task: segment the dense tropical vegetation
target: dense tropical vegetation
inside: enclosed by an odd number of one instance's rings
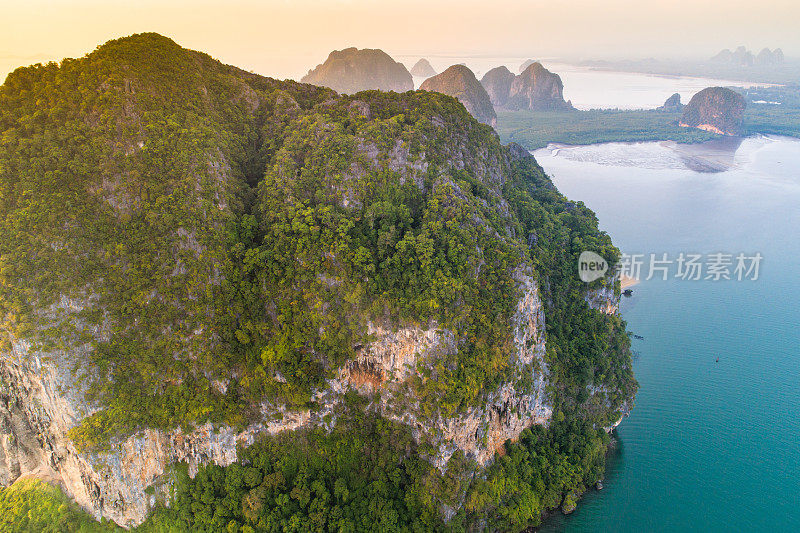
[[[177,497],[171,508],[160,508],[142,529],[166,526],[195,531],[420,531],[467,531],[471,524],[484,523],[490,530],[515,531],[541,523],[542,512],[560,505],[564,494],[578,495],[602,477],[608,438],[605,432],[591,429],[586,422],[556,420],[549,430],[537,426],[523,433],[518,443],[508,443],[502,456],[484,474],[471,481],[475,467],[459,451],[452,457],[444,474],[424,459],[425,451],[416,444],[408,427],[361,413],[343,419],[331,432],[315,429],[265,438],[245,451],[241,463],[225,468],[207,465],[192,480],[182,471],[177,474]]]
[[[556,414],[550,427],[527,430],[484,474],[458,453],[443,472],[430,465],[427,443],[414,441],[408,428],[389,422],[351,398],[330,431],[317,428],[266,438],[240,454],[240,462],[226,468],[207,466],[193,479],[176,472],[174,505],[156,514],[147,528],[184,530],[461,530],[479,521],[512,531],[538,523],[541,513],[600,477],[608,440],[603,430],[635,392],[624,322],[589,308],[584,298],[587,288],[575,275],[576,257],[584,250],[595,250],[613,263],[619,255],[589,209],[560,196],[534,159],[505,148],[489,127],[478,124],[454,98],[428,92],[388,93],[370,91],[342,97],[326,89],[260,77],[219,63],[152,33],[109,42],[85,58],[16,70],[0,89],[0,318],[6,349],[14,339],[27,339],[44,353],[67,349],[88,399],[101,407],[70,433],[77,446],[100,450],[118,437],[145,427],[186,428],[206,420],[242,427],[258,417],[262,403],[315,410],[313,395],[368,339],[366,323],[437,325],[457,333],[458,351],[434,362],[409,383],[423,417],[447,417],[482,401],[510,376],[511,319],[518,296],[516,274],[526,270],[538,280],[546,303],[549,395]]]
[[[68,499],[59,488],[37,479],[29,478],[19,480],[7,488],[0,487],[0,530],[9,533],[27,533],[31,532],[46,533],[98,533],[114,531],[121,532],[125,530],[107,522],[97,522],[76,504]]]
[[[523,432],[518,443],[507,443],[504,451],[486,472],[472,480],[476,467],[458,451],[451,459],[444,474],[425,459],[426,450],[413,439],[409,428],[354,408],[330,432],[317,428],[263,438],[241,454],[241,461],[225,468],[214,465],[204,466],[192,479],[183,466],[175,469],[171,507],[159,507],[135,532],[158,533],[193,531],[234,531],[244,533],[258,531],[420,531],[464,532],[473,524],[482,523],[492,530],[515,531],[540,524],[544,512],[576,497],[602,477],[609,437],[585,422],[558,416],[549,429],[537,426]],[[48,531],[92,532],[124,531],[108,522],[99,523],[64,496],[58,488],[29,478],[0,491],[0,526],[7,532]]]
[[[635,142],[672,140],[677,142],[692,143],[711,140],[719,136],[706,131],[678,126],[681,115],[680,111],[600,109],[602,110],[540,111],[506,111],[498,113],[497,128],[498,133],[505,142],[516,142],[531,150],[545,147],[550,143],[576,144],[591,144],[607,142]]]

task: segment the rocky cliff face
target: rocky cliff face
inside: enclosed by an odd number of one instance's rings
[[[488,463],[497,448],[532,424],[548,422],[552,408],[545,392],[548,373],[545,359],[544,314],[537,282],[523,262],[516,273],[517,303],[513,317],[513,343],[509,355],[511,378],[477,405],[446,418],[423,410],[415,396],[415,383],[443,357],[460,350],[458,334],[434,323],[367,323],[368,342],[355,347],[356,356],[341,366],[333,377],[312,392],[317,409],[299,409],[265,401],[257,406],[258,414],[243,427],[206,423],[169,429],[146,428],[112,439],[108,447],[94,450],[78,449],[69,432],[104,407],[87,399],[86,390],[99,370],[92,366],[90,344],[66,343],[64,349],[46,349],[15,337],[0,354],[0,484],[9,485],[22,476],[31,475],[54,481],[95,516],[109,518],[126,527],[142,523],[155,503],[168,497],[173,464],[186,463],[191,474],[203,463],[227,465],[237,460],[237,446],[249,446],[257,437],[307,426],[333,424],[344,394],[352,389],[372,399],[371,409],[413,427],[417,437],[435,446],[434,462],[441,467],[458,448],[482,465]],[[422,188],[429,173],[429,160],[446,161],[449,168],[472,171],[481,181],[499,189],[507,178],[509,159],[530,158],[526,152],[509,154],[486,143],[470,147],[467,140],[479,127],[451,99],[427,97],[455,113],[462,126],[449,131],[445,116],[432,115],[430,130],[441,136],[436,153],[416,150],[400,137],[381,139],[366,135],[354,140],[352,164],[344,170],[338,200],[341,208],[358,209],[363,191],[347,188],[372,174],[387,171]],[[242,115],[260,107],[265,113],[265,132],[307,113],[298,103],[331,97],[320,105],[333,106],[333,93],[287,83],[274,93],[258,93],[237,79],[231,94],[242,94]],[[114,181],[100,170],[91,176],[97,184],[90,185],[116,212],[130,213],[133,203],[121,186],[128,175],[117,175]],[[374,104],[360,100],[340,102],[343,114],[365,122],[381,112],[378,95]],[[215,181],[231,184],[233,159],[215,148],[211,168]],[[186,252],[201,253],[199,231],[181,227],[169,229]],[[104,155],[106,161],[136,155],[153,140],[145,139]],[[61,298],[52,316],[67,311],[77,316],[88,302]],[[213,193],[212,213],[230,208],[234,196]],[[87,334],[106,341],[110,333],[102,321]],[[141,117],[132,98],[123,101],[122,111]],[[456,182],[442,178],[437,183],[452,189],[454,195],[464,196]],[[205,85],[194,91],[203,102],[216,97]],[[210,385],[224,393],[229,384],[226,379],[214,379]],[[259,90],[279,83],[260,78],[253,83]],[[129,79],[119,83],[122,93],[138,85]],[[334,128],[319,127],[318,143]],[[223,72],[227,81],[248,74]],[[201,336],[204,325],[191,329],[193,336]],[[151,36],[141,46],[153,49]],[[489,227],[484,219],[472,222]],[[141,92],[148,86],[140,79]],[[169,271],[181,272],[178,264]]]
[[[127,526],[141,523],[156,502],[168,500],[175,463],[187,463],[190,474],[206,463],[229,465],[259,436],[313,426],[334,427],[353,390],[367,399],[366,408],[411,427],[429,459],[442,469],[455,450],[486,466],[502,444],[533,424],[548,424],[560,390],[557,348],[546,352],[544,296],[552,307],[554,265],[533,265],[540,252],[563,250],[557,213],[573,208],[523,148],[502,146],[495,134],[475,121],[455,99],[420,91],[399,95],[371,91],[355,97],[339,96],[327,89],[259,77],[222,64],[153,34],[112,41],[81,60],[18,70],[0,89],[0,168],[15,170],[0,173],[0,321],[0,484],[7,485],[27,474],[53,480],[88,511]],[[398,309],[406,295],[385,297],[377,282],[422,293],[412,308]],[[39,113],[44,102],[64,95],[86,104]],[[389,256],[401,266],[388,272],[374,254],[406,248],[410,255]],[[299,329],[301,342],[289,348],[280,328],[288,324]],[[501,324],[482,352],[474,339]],[[519,219],[541,207],[547,225]],[[602,420],[620,404],[596,402]],[[563,292],[584,312],[581,297],[566,284]],[[626,353],[613,351],[624,374],[630,363]],[[597,384],[597,390],[624,388],[624,381]],[[592,226],[591,214],[575,209],[572,215]],[[443,270],[464,270],[440,284]],[[292,323],[291,313],[311,322]],[[449,314],[424,310],[444,306]],[[51,131],[67,132],[53,142]],[[19,320],[26,307],[35,311]]]
[[[401,63],[395,61],[387,54],[381,50],[375,49],[364,49],[348,48],[340,51],[332,51],[324,63],[309,71],[307,75],[302,78],[302,82],[331,88],[342,94],[351,94],[359,91],[371,89],[387,91],[405,92],[414,88],[412,76]]]
[[[709,87],[695,94],[685,108],[679,126],[688,127],[693,127],[718,134],[734,136],[742,133],[743,118],[746,102],[743,96],[729,89],[721,87]]]
[[[620,296],[615,289],[615,281],[611,278],[604,278],[602,287],[587,292],[585,299],[590,308],[597,310],[610,315],[619,313]]]
[[[616,289],[616,280],[612,277],[605,277],[601,287],[587,292],[585,299],[590,308],[609,315],[619,315],[620,309],[621,294]],[[588,390],[591,398],[588,403],[595,406],[599,406],[599,410],[606,410],[612,407],[609,398],[609,388],[602,386],[590,386]],[[618,407],[619,417],[609,425],[602,427],[607,433],[611,433],[633,409],[633,399],[627,399]]]
[[[421,58],[415,64],[412,68],[410,72],[412,76],[423,77],[429,77],[434,76],[437,74],[427,59]]]
[[[66,432],[98,408],[84,400],[81,388],[68,369],[75,354],[35,352],[24,342],[15,343],[12,350],[0,356],[0,484],[9,485],[22,476],[31,475],[59,483],[67,493],[97,518],[105,517],[127,527],[142,523],[157,501],[165,501],[171,481],[170,466],[180,462],[187,463],[190,475],[206,462],[226,466],[237,460],[237,446],[249,446],[259,434],[270,434],[325,423],[341,403],[343,394],[351,389],[375,399],[371,407],[387,417],[412,426],[416,437],[431,442],[439,450],[433,462],[442,468],[453,453],[460,449],[480,464],[486,464],[507,439],[515,439],[529,425],[547,423],[553,413],[545,391],[548,373],[545,359],[544,312],[536,281],[522,270],[517,274],[519,298],[513,320],[514,334],[514,378],[488,397],[484,404],[452,418],[429,418],[416,410],[411,380],[440,356],[458,349],[454,334],[431,323],[427,328],[412,325],[395,328],[369,323],[369,332],[374,340],[359,349],[359,355],[340,369],[338,376],[314,394],[320,409],[293,411],[281,405],[262,404],[262,420],[243,429],[206,423],[196,428],[165,431],[148,429],[112,443],[111,450],[93,453],[77,451]],[[157,488],[148,495],[148,486]]]
[[[151,496],[144,492],[149,487],[170,485],[169,468],[178,461],[187,463],[191,474],[201,464],[211,462],[226,466],[237,459],[237,445],[250,445],[258,433],[271,433],[296,428],[308,423],[311,417],[308,412],[288,413],[270,412],[266,406],[264,422],[252,425],[242,431],[227,427],[214,427],[210,422],[191,430],[164,431],[148,429],[113,443],[109,451],[90,453],[77,450],[66,432],[98,408],[84,399],[81,388],[69,371],[72,353],[32,353],[27,343],[15,343],[13,351],[0,355],[0,483],[6,486],[22,476],[31,475],[60,484],[67,494],[97,518],[107,518],[127,527],[142,523],[158,497],[162,502],[166,492]]]
[[[541,111],[546,110],[572,109],[571,104],[563,100],[563,84],[560,77],[544,68],[539,62],[530,65],[518,76],[514,79],[510,89],[509,96],[506,107],[513,110],[524,109]]]
[[[505,106],[508,100],[511,86],[516,76],[507,69],[504,65],[490,70],[481,78],[481,83],[488,94],[492,103],[496,107],[501,107]]]
[[[496,114],[493,108],[489,95],[470,69],[463,65],[453,65],[440,74],[428,79],[419,88],[423,90],[439,92],[457,98],[474,117],[481,122],[494,126],[496,122]]]

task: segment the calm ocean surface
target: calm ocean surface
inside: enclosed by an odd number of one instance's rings
[[[622,311],[631,331],[644,337],[633,341],[635,373],[640,385],[634,410],[618,429],[619,448],[610,455],[604,491],[589,491],[572,516],[554,515],[545,526],[545,531],[799,531],[800,521],[800,141],[783,138],[753,138],[721,145],[682,147],[667,143],[611,144],[538,150],[535,155],[564,195],[587,203],[622,252],[645,255],[645,275],[651,252],[673,259],[680,253],[723,253],[763,254],[758,281],[688,281],[673,278],[678,268],[672,264],[669,281],[654,279],[635,285],[633,297],[623,299]],[[716,173],[698,172],[705,160],[728,170]]]
[[[650,253],[676,260],[679,254],[762,254],[758,281],[676,280],[677,264],[670,267],[667,282],[658,277],[635,286],[633,296],[622,301],[622,312],[632,331],[644,338],[633,340],[635,374],[640,384],[634,411],[617,430],[618,448],[610,455],[604,490],[587,492],[572,516],[553,515],[543,529],[550,532],[743,531],[800,531],[800,140],[781,138],[753,138],[690,146],[671,143],[606,144],[580,147],[553,147],[535,152],[537,158],[562,192],[574,200],[582,200],[597,213],[600,225],[626,254],[643,254],[648,268]],[[565,97],[579,108],[654,108],[677,91],[686,103],[693,94],[710,85],[749,85],[718,80],[596,71],[544,60],[546,67],[562,76]],[[504,64],[516,74],[521,58],[430,58],[437,72],[462,60],[481,77],[488,69]]]

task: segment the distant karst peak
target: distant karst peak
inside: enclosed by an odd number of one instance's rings
[[[457,98],[472,115],[479,121],[492,126],[496,125],[496,115],[489,95],[472,71],[468,67],[459,64],[450,67],[440,74],[427,79],[420,87],[421,90],[440,92]]]
[[[563,83],[559,75],[551,72],[538,62],[533,62],[520,74],[516,76],[511,85],[508,100],[505,107],[514,110],[520,109],[537,110],[561,110],[572,109],[571,105],[563,99]]]
[[[328,87],[344,94],[351,94],[364,90],[375,89],[377,90],[403,92],[414,89],[413,78],[404,65],[396,61],[380,49],[359,49],[352,47],[337,51],[332,51],[324,63],[309,71],[307,75],[302,78],[301,82]]]
[[[420,58],[415,64],[412,68],[410,72],[412,76],[423,77],[428,77],[435,76],[437,73],[428,60],[424,58]]]

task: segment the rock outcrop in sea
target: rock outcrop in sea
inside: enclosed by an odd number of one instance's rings
[[[463,65],[453,65],[440,74],[425,80],[419,89],[438,92],[457,98],[476,119],[485,124],[495,126],[497,118],[489,95],[470,69]]]
[[[519,75],[512,82],[506,107],[512,110],[532,110],[539,111],[572,109],[571,103],[565,101],[563,97],[563,83],[559,75],[549,71],[538,62],[534,62],[530,65]]]
[[[302,82],[320,86],[328,87],[342,94],[352,94],[363,90],[376,89],[376,90],[402,92],[413,90],[414,86],[412,77],[404,65],[396,61],[380,49],[359,49],[352,47],[339,51],[332,51],[326,61],[310,71],[302,78]]]
[[[500,66],[490,70],[481,78],[481,83],[488,94],[492,103],[496,107],[504,107],[508,100],[512,83],[516,77],[506,66]]]
[[[428,77],[435,76],[437,73],[428,60],[424,58],[420,58],[411,69],[410,72],[412,76],[421,77]]]
[[[730,89],[719,87],[709,87],[695,94],[685,108],[679,124],[683,127],[692,127],[719,134],[733,136],[742,134],[743,118],[746,102],[742,95]]]

